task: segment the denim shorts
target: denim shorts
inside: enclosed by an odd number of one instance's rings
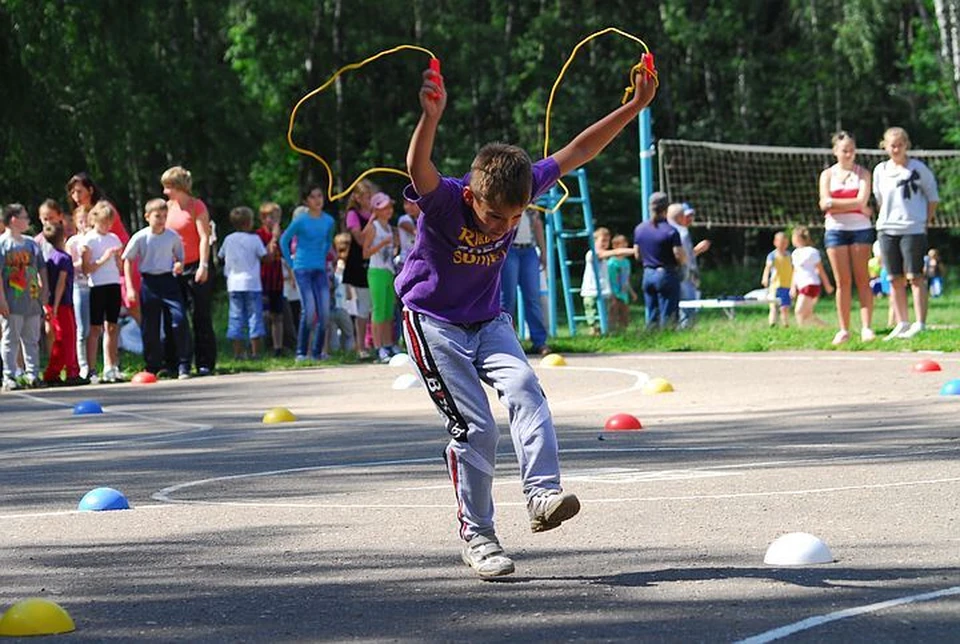
[[[790,307],[792,303],[790,291],[790,287],[777,287],[775,291],[775,299],[781,307]]]
[[[870,245],[874,242],[874,230],[870,228],[852,231],[840,230],[827,230],[825,233],[824,243],[826,248],[848,246],[857,244]]]
[[[924,260],[928,247],[928,242],[926,233],[908,235],[891,235],[881,231],[879,237],[883,264],[890,278],[905,276],[922,277]]]
[[[227,338],[231,340],[241,340],[248,338],[259,338],[265,336],[265,328],[263,316],[263,300],[261,291],[230,291],[228,295],[229,301]]]

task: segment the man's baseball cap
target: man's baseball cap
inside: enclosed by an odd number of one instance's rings
[[[695,213],[695,209],[691,204],[687,202],[683,202],[682,205],[684,215],[691,215]]]
[[[669,198],[665,193],[657,191],[651,194],[649,198],[649,206],[653,209],[658,211],[665,210],[669,205]]]

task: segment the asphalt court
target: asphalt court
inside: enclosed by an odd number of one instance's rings
[[[551,403],[560,442],[565,486],[583,500],[582,513],[555,532],[530,534],[504,413],[491,391],[490,399],[503,429],[495,494],[499,536],[518,566],[516,574],[498,583],[479,582],[459,560],[454,498],[440,456],[446,438],[423,389],[393,390],[391,384],[408,369],[370,365],[217,377],[144,386],[126,384],[0,395],[0,609],[31,595],[52,598],[70,611],[79,628],[67,641],[371,641],[503,641],[772,641],[950,641],[960,627],[960,398],[939,396],[941,384],[960,375],[958,355],[832,353],[567,356],[568,367],[537,370]],[[834,563],[789,569],[763,565],[764,551],[777,536],[796,531],[814,534],[831,547]],[[135,508],[129,512],[73,513],[82,493],[100,485],[121,489]],[[601,433],[605,418],[619,412],[635,414],[645,426],[641,432]],[[274,406],[289,407],[299,421],[265,426],[260,417]],[[674,385],[674,393],[644,395],[641,388],[648,377],[664,377]],[[71,416],[74,403],[93,397],[107,412],[96,416]],[[919,375],[910,368],[923,357],[936,359],[944,371]]]

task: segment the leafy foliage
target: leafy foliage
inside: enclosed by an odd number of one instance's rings
[[[932,0],[671,0],[651,1],[543,0],[519,3],[508,0],[226,0],[216,3],[191,0],[0,0],[0,84],[6,99],[0,106],[0,200],[36,205],[49,195],[63,199],[64,180],[79,170],[91,171],[136,228],[142,203],[160,193],[159,176],[168,165],[183,164],[194,172],[196,190],[221,221],[233,205],[275,199],[291,210],[303,183],[328,181],[319,163],[291,152],[284,141],[292,104],[340,67],[401,43],[417,43],[442,57],[450,101],[437,144],[436,161],[443,173],[464,172],[477,147],[488,140],[516,141],[537,156],[543,151],[545,103],[560,67],[581,37],[610,25],[642,36],[656,53],[663,83],[653,110],[655,136],[790,145],[824,145],[840,126],[855,132],[864,144],[874,142],[891,123],[906,126],[918,147],[943,147],[960,140],[953,64],[939,54],[944,24],[938,26]],[[305,105],[294,128],[295,140],[325,156],[334,167],[336,190],[371,165],[403,167],[407,141],[418,116],[417,93],[424,56],[406,51],[343,76],[341,82]],[[551,151],[616,105],[638,48],[631,42],[609,35],[584,47],[558,88],[550,134]],[[636,134],[631,128],[590,166],[592,198],[601,221],[627,231],[639,217]],[[402,181],[386,175],[377,179],[395,194]]]

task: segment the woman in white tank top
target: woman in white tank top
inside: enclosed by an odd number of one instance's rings
[[[852,299],[852,284],[856,285],[860,304],[861,340],[867,342],[876,338],[871,326],[873,309],[873,295],[869,282],[868,262],[871,256],[874,234],[868,202],[871,192],[871,174],[856,163],[856,142],[851,134],[841,131],[832,137],[833,152],[838,162],[822,172],[819,179],[819,205],[825,216],[825,245],[836,283],[836,305],[839,328],[832,342],[836,346],[850,340],[850,319]]]

